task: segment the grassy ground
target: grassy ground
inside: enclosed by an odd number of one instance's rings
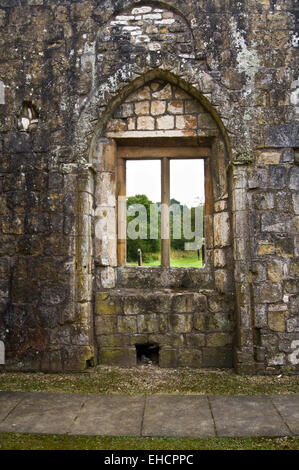
[[[61,374],[26,373],[0,373],[0,391],[28,391],[82,393],[110,393],[135,395],[140,394],[168,393],[173,394],[192,394],[229,395],[246,394],[250,395],[259,394],[286,394],[299,393],[299,376],[238,376],[231,371],[209,370],[199,370],[186,368],[170,369],[163,369],[151,366],[143,366],[132,368],[126,368],[97,366],[97,368],[90,369],[85,373]]]
[[[299,448],[299,437],[290,437],[274,438],[268,437],[246,438],[154,438],[130,437],[115,437],[81,436],[53,435],[49,434],[40,435],[36,434],[5,433],[0,433],[0,450],[247,450],[295,450]]]
[[[198,260],[197,253],[193,251],[187,251],[171,250],[171,257],[170,263],[171,267],[194,267],[198,268],[202,267],[202,261]],[[150,257],[150,261],[143,261],[143,266],[159,266],[161,263],[159,255],[154,254]],[[127,262],[127,266],[137,266],[137,262]]]

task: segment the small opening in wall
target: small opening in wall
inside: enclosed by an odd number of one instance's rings
[[[136,346],[137,364],[140,365],[159,365],[159,346],[155,344],[138,344]]]
[[[18,127],[19,131],[24,132],[31,132],[37,129],[38,122],[39,118],[39,115],[36,106],[30,101],[24,101],[22,106],[22,110],[20,116],[18,120]]]
[[[94,359],[93,357],[87,360],[86,361],[86,369],[93,368],[94,366]]]

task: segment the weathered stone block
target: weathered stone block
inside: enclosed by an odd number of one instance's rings
[[[284,282],[284,292],[287,294],[298,294],[299,290],[299,283],[298,279],[296,280],[289,280]]]
[[[127,315],[134,315],[142,313],[144,313],[146,309],[146,300],[141,296],[136,296],[129,296],[124,298],[124,313]]]
[[[107,127],[107,131],[114,131],[121,132],[127,130],[127,121],[124,119],[112,119],[108,122]]]
[[[214,206],[215,212],[222,212],[227,210],[228,208],[228,201],[226,200],[215,201]]]
[[[116,144],[114,140],[110,139],[98,139],[95,145],[94,152],[94,163],[96,171],[115,171],[116,153]]]
[[[297,125],[270,125],[266,127],[265,134],[266,142],[265,140],[265,145],[269,147],[295,147],[296,143],[296,139],[298,131]]]
[[[148,86],[146,86],[139,89],[128,97],[126,101],[128,102],[141,101],[145,100],[149,100],[151,99],[151,95],[150,90]]]
[[[117,321],[117,329],[119,333],[137,333],[137,324],[136,317],[134,316],[118,316]]]
[[[277,189],[281,189],[285,187],[287,182],[287,169],[282,165],[270,165],[269,170],[269,174],[268,187],[271,188]]]
[[[285,312],[268,312],[268,324],[270,329],[274,331],[280,332],[284,332],[285,330],[285,321],[287,313]]]
[[[229,345],[232,343],[232,338],[231,334],[225,333],[209,333],[207,336],[207,346],[216,347],[220,347],[224,346]]]
[[[137,334],[133,334],[127,335],[130,341],[130,345],[133,346],[144,344],[148,344],[152,342],[149,339],[149,335],[147,334],[141,334],[135,333]]]
[[[222,247],[230,245],[230,227],[229,216],[228,212],[223,212],[219,213],[214,214],[214,241],[215,247]]]
[[[255,325],[257,328],[261,328],[266,326],[267,324],[267,309],[266,305],[262,304],[256,304],[255,307],[255,315],[254,313],[255,321]]]
[[[268,279],[272,282],[280,282],[282,281],[285,263],[284,263],[280,260],[271,260],[273,261],[267,263],[267,265]]]
[[[197,333],[193,334],[194,333],[187,335],[186,336],[186,346],[189,348],[194,349],[198,349],[203,347],[204,345],[205,347],[205,335],[201,333]]]
[[[105,267],[107,268],[103,268],[101,272],[101,286],[104,288],[114,288],[115,286],[116,281],[115,274],[115,269],[114,269],[111,267]]]
[[[171,86],[169,83],[161,87],[156,91],[153,92],[152,95],[154,99],[158,100],[171,99],[172,97],[172,91]]]
[[[197,125],[197,120],[196,116],[190,115],[179,115],[175,117],[176,123],[176,128],[179,129],[196,129]]]
[[[117,317],[113,315],[102,315],[97,315],[95,318],[95,326],[96,334],[99,335],[107,335],[112,334],[117,332]]]
[[[215,331],[215,330],[224,331],[229,331],[233,330],[233,323],[232,319],[231,314],[230,314],[223,312],[218,312],[213,314],[209,314],[207,317],[207,321],[206,330]]]
[[[155,126],[155,121],[153,117],[147,116],[142,116],[137,118],[137,129],[140,130],[154,130]]]
[[[126,118],[131,117],[134,113],[133,103],[125,103],[124,104],[123,103],[115,114],[115,116],[122,118]],[[137,114],[139,114],[138,112]]]
[[[289,187],[290,189],[298,191],[299,189],[299,168],[297,167],[293,167],[290,171],[290,178]]]
[[[257,152],[257,162],[261,164],[279,164],[280,162],[281,156],[281,152],[279,151],[274,151],[268,150],[266,151],[261,151]]]
[[[119,334],[113,334],[105,335],[103,334],[98,337],[98,345],[100,349],[103,348],[122,348],[130,346],[130,337],[129,335]]]
[[[254,195],[253,200],[255,209],[260,210],[264,210],[273,209],[274,207],[274,194],[272,193],[267,193],[263,192],[265,193],[261,193]]]
[[[263,242],[259,244],[258,249],[258,256],[265,256],[273,254],[275,252],[275,248],[273,244],[271,243],[267,243]]]
[[[171,330],[176,333],[186,333],[191,331],[193,326],[193,315],[191,314],[172,314],[169,316],[170,328]]]
[[[261,225],[262,231],[267,232],[286,232],[287,228],[287,223],[285,214],[269,213],[267,213],[262,215],[261,220]]]
[[[159,331],[164,334],[168,331],[169,328],[168,323],[168,315],[166,314],[160,314],[159,317]]]
[[[170,101],[167,106],[167,112],[169,112],[171,114],[183,114],[184,112],[184,105],[183,101],[177,100],[175,101]]]
[[[204,348],[202,352],[203,355],[202,360],[202,367],[208,367],[227,368],[231,368],[233,365],[233,357],[232,350],[228,348],[216,348],[211,347],[207,348]]]
[[[277,302],[281,300],[282,298],[282,288],[281,284],[277,283],[261,283],[260,285],[256,286],[255,290],[256,296],[256,300],[261,303],[266,303]]]
[[[223,249],[215,249],[214,252],[214,265],[216,268],[220,268],[225,267],[226,263],[226,259],[225,252]]]
[[[141,116],[145,116],[149,114],[150,104],[150,102],[148,101],[141,101],[136,103],[135,103],[134,107],[135,113],[136,115]]]
[[[164,114],[166,109],[166,102],[164,101],[155,101],[155,100],[151,102],[151,114],[152,116],[156,116]]]
[[[270,366],[283,365],[285,362],[285,355],[281,353],[271,357],[269,357],[268,362],[268,363]]]
[[[198,350],[194,349],[195,350],[187,349],[179,349],[178,354],[178,365],[181,366],[185,367],[198,368],[202,366],[202,352]]]
[[[115,174],[111,172],[105,172],[101,172],[97,174],[96,182],[96,192],[95,197],[97,206],[101,206],[116,207],[116,187]]]
[[[172,333],[168,333],[158,334],[154,333],[149,335],[149,342],[159,344],[160,347],[173,348],[177,349],[175,348],[183,347],[185,343],[184,335],[182,334]]]
[[[156,314],[148,314],[144,315],[138,315],[137,317],[137,321],[138,333],[151,333],[158,332],[159,330],[159,316]]]
[[[215,285],[219,292],[228,294],[232,292],[233,288],[233,283],[232,285],[231,279],[229,275],[229,271],[226,269],[218,269],[216,270],[215,271]]]
[[[121,314],[122,312],[122,300],[121,296],[115,296],[111,295],[105,292],[101,292],[96,294],[95,309],[95,314],[98,315],[114,315]]]
[[[95,219],[95,239],[96,257],[99,263],[103,266],[117,266],[117,243],[116,220],[115,207],[103,207],[101,208],[97,208]]]
[[[173,116],[165,115],[167,116],[158,117],[157,120],[157,128],[163,130],[173,129],[174,127],[174,118]]]
[[[102,364],[112,365],[110,364],[117,365],[123,367],[132,367],[136,366],[136,352],[135,348],[101,348],[99,355],[99,363]]]
[[[205,331],[206,329],[206,320],[207,316],[203,313],[195,313],[194,316],[194,329],[198,330],[199,331]]]
[[[168,349],[164,348],[159,351],[159,366],[163,368],[173,368],[177,367],[178,359],[177,349]]]

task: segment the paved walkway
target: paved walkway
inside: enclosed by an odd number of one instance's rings
[[[251,396],[156,395],[146,396],[69,394],[42,393],[0,392],[0,432],[48,433],[78,435],[127,436],[211,437],[218,436],[290,436],[299,435],[299,395]]]

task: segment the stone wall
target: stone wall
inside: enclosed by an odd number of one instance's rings
[[[155,135],[173,136],[182,136],[195,135],[195,130],[197,136],[204,135],[204,130],[210,129],[214,129],[214,134],[217,135],[217,126],[215,122],[199,102],[196,101],[189,95],[182,90],[166,82],[153,80],[150,84],[139,89],[125,100],[107,124],[106,129],[106,135],[113,138],[115,131],[119,136],[119,133],[129,131],[137,131],[130,136],[143,137],[147,137],[149,134],[137,133],[139,131],[169,131],[173,130],[178,131],[175,133],[167,132]],[[152,138],[155,134],[150,134]]]
[[[96,294],[95,315],[96,333],[100,350],[99,361],[104,364],[115,364],[125,366],[133,366],[137,364],[136,345],[155,345],[159,347],[158,363],[160,367],[176,367],[181,366],[230,368],[233,364],[232,346],[234,331],[234,324],[233,303],[223,296],[207,290],[202,293],[173,289],[146,289],[141,292],[137,289],[117,289],[101,292]]]
[[[239,373],[297,373],[299,364],[298,309],[298,149],[296,121],[298,114],[298,80],[296,76],[295,51],[297,40],[295,33],[296,4],[291,0],[217,0],[152,2],[97,0],[76,1],[66,0],[0,0],[0,42],[3,53],[0,62],[0,340],[5,343],[6,368],[26,370],[81,370],[97,358],[94,325],[95,297],[104,286],[97,284],[97,270],[109,272],[110,264],[94,267],[99,256],[96,240],[96,186],[103,143],[107,142],[106,127],[111,118],[123,120],[124,101],[153,80],[167,82],[191,96],[217,126],[218,138],[212,149],[215,162],[226,163],[220,168],[213,164],[213,217],[218,218],[217,206],[223,212],[218,191],[226,177],[232,234],[233,253],[229,265],[233,277],[228,284],[234,290],[234,366]],[[210,260],[213,289],[218,290],[222,277],[221,257],[213,245]],[[167,116],[157,115],[155,125],[178,122],[174,113]],[[135,114],[137,131],[143,116]]]

